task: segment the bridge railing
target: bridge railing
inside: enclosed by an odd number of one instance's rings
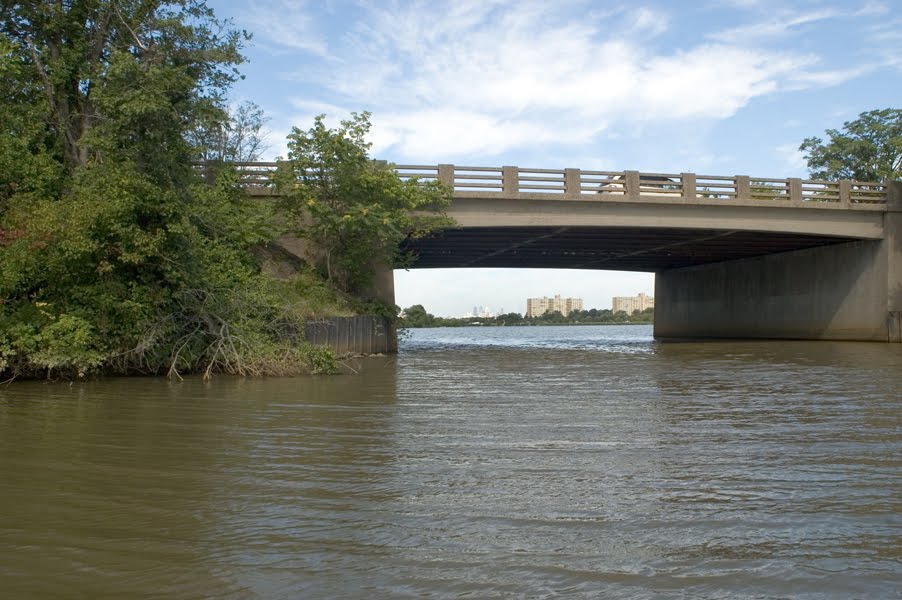
[[[403,180],[414,178],[420,181],[440,181],[452,188],[455,194],[466,195],[474,194],[513,198],[535,194],[559,196],[563,199],[617,199],[636,200],[652,197],[667,197],[687,201],[724,200],[804,202],[838,204],[885,204],[887,199],[887,184],[874,182],[810,180],[795,178],[779,179],[758,177],[701,175],[690,173],[649,173],[634,171],[598,171],[594,170],[521,168],[512,166],[490,167],[439,164],[435,165],[396,165],[395,169]],[[277,163],[272,162],[250,162],[237,164],[241,184],[248,188],[266,188]]]

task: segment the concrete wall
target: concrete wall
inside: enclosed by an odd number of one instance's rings
[[[369,266],[373,274],[370,288],[366,291],[367,299],[377,300],[393,306],[395,302],[394,279],[393,270],[391,266],[374,260]],[[289,235],[286,235],[277,240],[276,245],[280,251],[288,254],[298,259],[302,264],[312,262],[310,254],[310,244],[307,240]],[[273,273],[278,276],[278,272]]]
[[[355,317],[330,317],[307,322],[305,329],[305,339],[311,343],[328,346],[340,355],[355,354],[397,353],[397,336],[394,327],[387,318],[374,316],[357,316]]]
[[[884,224],[884,240],[865,240],[754,258],[661,272],[656,274],[655,336],[661,338],[696,338],[700,337],[853,340],[902,342],[902,196],[899,183],[893,183]]]
[[[365,315],[356,317],[331,317],[308,323],[305,331],[306,339],[311,342],[328,346],[340,354],[396,353],[398,348],[397,328],[383,317]],[[309,244],[306,240],[291,236],[282,236],[264,257],[264,269],[275,277],[290,278],[310,260]],[[375,261],[370,265],[373,272],[373,282],[367,294],[369,300],[376,300],[391,306],[395,304],[394,273],[390,266]]]

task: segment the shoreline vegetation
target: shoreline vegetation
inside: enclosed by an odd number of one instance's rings
[[[266,117],[252,102],[236,107],[228,96],[250,35],[217,18],[203,0],[173,0],[148,3],[74,1],[65,3],[36,2],[4,4],[0,11],[0,382],[23,378],[76,379],[98,375],[168,375],[224,373],[255,376],[337,372],[337,357],[330,349],[302,341],[307,318],[371,314],[397,318],[396,308],[372,300],[370,264],[410,264],[397,250],[401,241],[450,224],[442,211],[450,202],[450,191],[440,184],[400,180],[391,165],[369,159],[369,114],[354,114],[335,128],[327,128],[321,115],[308,130],[294,128],[288,138],[288,153],[269,182],[278,192],[278,202],[249,200],[231,163],[258,159]],[[277,240],[287,236],[300,240],[303,256],[288,256]]]
[[[398,321],[398,327],[406,329],[423,328],[477,326],[529,326],[552,325],[608,325],[631,324],[651,324],[654,319],[654,309],[650,308],[641,312],[636,310],[631,316],[622,310],[615,313],[608,309],[594,309],[572,312],[565,316],[557,311],[534,317],[526,317],[518,313],[508,313],[491,317],[438,317],[428,313],[422,305],[415,305],[403,310]]]

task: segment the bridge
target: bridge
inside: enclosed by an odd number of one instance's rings
[[[832,181],[731,176],[505,167],[472,167],[442,164],[394,166],[400,177],[442,181],[453,190],[453,202],[447,212],[460,226],[404,245],[419,256],[413,268],[464,267],[526,267],[642,271],[656,273],[655,336],[663,338],[706,337],[902,341],[902,183]],[[276,163],[243,163],[238,167],[242,183],[251,195],[272,195],[267,183]],[[383,273],[378,286],[381,297],[394,301],[391,273]]]

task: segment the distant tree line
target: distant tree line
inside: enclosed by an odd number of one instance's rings
[[[596,309],[573,311],[565,316],[559,311],[549,312],[537,317],[529,317],[513,312],[491,317],[443,317],[431,315],[422,305],[417,304],[403,310],[398,326],[406,328],[455,327],[474,325],[497,326],[574,325],[601,324],[652,323],[654,319],[654,308],[649,308],[643,311],[636,310],[630,315],[623,311],[614,312],[609,309]]]

